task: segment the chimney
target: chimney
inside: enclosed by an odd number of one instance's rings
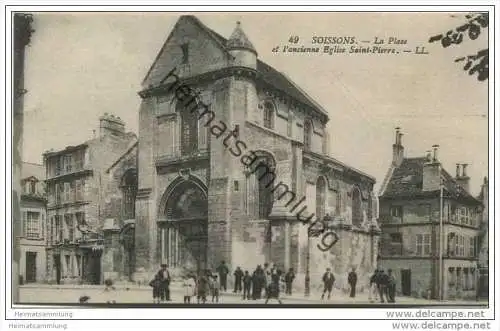
[[[457,164],[457,174],[456,181],[457,183],[464,191],[469,192],[470,188],[469,181],[470,183],[470,177],[467,176],[467,172],[466,169],[468,165],[469,164],[461,164],[462,168],[462,172],[460,175],[459,170],[460,164]]]
[[[432,146],[433,150],[433,160],[431,160],[435,163],[439,163],[438,158],[438,153],[439,145],[434,145]]]
[[[432,162],[432,153],[429,149],[427,152],[426,150],[426,161],[428,162]]]
[[[117,136],[121,136],[125,134],[125,123],[118,117],[106,113],[99,118],[100,122],[100,137],[112,135]]]
[[[403,133],[400,132],[400,128],[398,126],[396,129],[395,138],[395,142],[393,145],[393,159],[392,163],[394,167],[399,167],[403,161],[404,157],[404,148],[402,144],[402,139]]]
[[[437,152],[440,145],[432,145],[433,153],[431,157],[429,154],[428,161],[423,164],[422,185],[422,191],[436,191],[440,189],[441,179],[441,165],[438,160],[437,156]]]

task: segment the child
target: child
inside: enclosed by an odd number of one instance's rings
[[[151,280],[149,284],[153,289],[153,303],[160,303],[161,291],[161,284],[160,275],[157,273],[152,281]]]
[[[196,289],[196,283],[192,276],[186,276],[184,280],[183,286],[184,288],[184,303],[185,303],[189,304],[191,301],[191,297],[194,296]]]
[[[200,298],[202,303],[206,303],[207,287],[209,287],[208,281],[209,283],[208,277],[204,275],[199,275],[197,281],[196,289],[197,295],[197,303],[200,303]]]
[[[218,282],[217,275],[214,275],[211,283],[212,297],[212,302],[213,304],[214,300],[218,303],[219,301],[220,283]]]
[[[243,281],[243,300],[250,300],[250,294],[252,282],[252,278],[247,269],[244,274]]]

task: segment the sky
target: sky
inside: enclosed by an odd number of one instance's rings
[[[488,86],[462,70],[462,65],[454,62],[455,58],[473,54],[488,45],[486,32],[473,42],[467,38],[461,45],[444,48],[438,43],[428,44],[428,38],[465,23],[464,13],[180,13],[34,13],[34,34],[26,55],[26,86],[23,161],[41,163],[43,151],[78,144],[93,137],[93,130],[98,131],[98,118],[106,112],[122,117],[130,131],[138,132],[139,91],[141,82],[180,15],[193,14],[209,27],[227,38],[234,29],[238,20],[258,52],[260,59],[286,74],[320,104],[329,113],[330,153],[335,158],[375,177],[379,187],[391,162],[395,127],[401,127],[406,157],[424,156],[434,143],[439,145],[439,158],[446,169],[454,176],[456,163],[467,163],[472,193],[477,194],[488,169]],[[397,55],[351,54],[323,55],[272,53],[273,47],[287,45],[291,36],[299,36],[298,46],[311,47],[312,36],[353,36],[358,40],[371,40],[376,36],[387,40],[392,37],[407,41],[407,49],[424,45],[429,55],[402,54]]]

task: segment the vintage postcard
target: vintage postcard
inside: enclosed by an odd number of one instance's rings
[[[227,11],[193,8],[172,12],[167,7],[154,11],[143,8],[32,8],[8,11],[7,31],[12,31],[11,58],[12,74],[12,160],[6,167],[12,170],[12,224],[7,220],[6,316],[16,320],[41,319],[58,329],[57,319],[132,318],[322,318],[421,319],[416,328],[442,328],[431,320],[470,320],[458,329],[488,329],[493,315],[493,204],[489,198],[494,176],[493,143],[494,128],[491,60],[494,16],[492,6],[477,7],[400,8],[331,8],[307,12],[284,7],[282,11],[266,12],[266,7]],[[298,316],[285,308],[316,308]],[[119,308],[142,309],[137,316]],[[255,316],[243,316],[245,309],[253,309]],[[228,313],[228,306],[242,309]]]

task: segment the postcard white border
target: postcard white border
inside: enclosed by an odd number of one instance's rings
[[[494,13],[491,7],[471,6],[467,8],[460,6],[393,6],[389,7],[371,6],[356,7],[350,6],[292,7],[272,6],[259,7],[225,6],[201,6],[197,7],[175,6],[164,7],[158,6],[151,7],[137,6],[132,7],[114,6],[87,6],[83,7],[67,6],[48,7],[42,6],[33,6],[25,7],[17,5],[24,2],[17,1],[15,6],[5,8],[6,22],[4,29],[10,27],[10,11],[24,11],[29,12],[42,11],[155,11],[191,12],[212,11],[451,11],[489,11],[492,24],[490,30],[490,69],[492,74],[488,82],[490,99],[489,119],[489,163],[490,192],[490,215],[495,215],[495,202],[498,203],[496,193],[493,189],[495,178],[494,167],[498,170],[498,151],[493,160],[494,150],[494,136],[498,141],[498,134],[494,135],[494,129],[499,127],[500,114],[496,105],[496,117],[494,117],[494,82],[498,77],[493,60],[495,56],[494,43],[497,38],[493,27],[497,24],[498,13]],[[258,309],[254,308],[236,309],[135,309],[131,310],[115,309],[64,309],[72,312],[75,319],[123,319],[127,318],[146,319],[170,318],[181,319],[293,319],[351,319],[355,320],[376,319],[385,320],[387,311],[395,309],[340,309],[336,308],[308,309]],[[6,142],[7,150],[2,153],[2,170],[6,191],[6,208],[2,207],[2,213],[7,224],[7,233],[11,233],[11,176],[10,171],[11,157],[9,147],[12,141],[11,120],[11,101],[7,96],[6,105],[6,124],[2,116],[2,125],[6,127]],[[1,273],[3,292],[10,298],[11,250],[11,235],[7,236],[1,231],[1,244],[7,246],[6,254],[1,257],[1,266],[6,266],[7,279],[4,281],[4,269]],[[494,256],[499,254],[497,245],[494,245],[494,231],[489,232],[489,242],[494,251],[490,249],[490,281],[494,277]],[[490,308],[485,310],[487,319],[493,318],[495,303],[493,282],[490,282]],[[11,95],[10,67],[6,66],[6,96]],[[86,330],[93,325],[103,325],[101,321],[78,321]],[[4,60],[10,63],[10,53],[8,49],[11,39],[7,29],[6,50]],[[186,325],[179,321],[163,322],[158,321],[159,326],[162,322],[164,327],[178,325],[182,327]],[[344,325],[353,326],[352,321],[335,321],[335,329]],[[126,326],[132,328],[145,326],[137,321],[127,321]],[[294,321],[293,326],[313,328],[313,324],[304,324],[300,321]],[[14,313],[20,309],[7,309],[7,318],[15,318]],[[477,5],[492,5],[493,1],[477,1]],[[190,327],[197,325],[204,326],[202,321],[190,321]],[[36,311],[51,310],[55,308],[40,307]],[[367,2],[351,1],[350,4],[365,4]],[[372,322],[365,321],[364,325],[373,327]],[[71,323],[72,329],[79,329],[76,323]],[[490,216],[491,231],[493,228],[493,217]],[[268,321],[265,325],[270,327],[275,322]],[[87,0],[86,4],[100,2]],[[401,3],[398,1],[386,1],[386,3]],[[433,4],[432,0],[423,3]],[[11,306],[8,301],[5,306]],[[463,308],[451,308],[464,310]]]

